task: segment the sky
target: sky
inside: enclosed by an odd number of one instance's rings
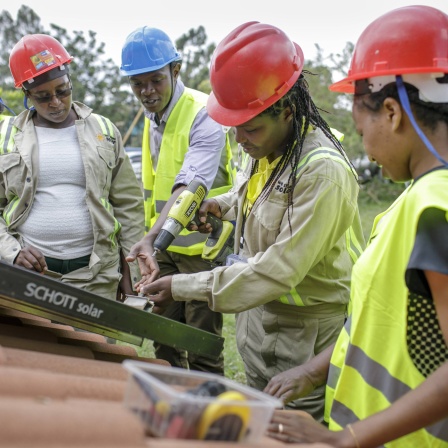
[[[79,0],[72,2],[57,2],[53,0],[9,0],[1,3],[0,13],[4,10],[8,11],[15,21],[18,10],[22,4],[33,9],[47,30],[50,22],[72,31],[96,31],[98,41],[105,43],[106,55],[120,65],[122,47],[128,34],[144,25],[161,29],[167,33],[173,41],[192,28],[196,29],[201,24],[205,29],[209,43],[213,42],[217,44],[231,31],[242,23],[254,20],[281,28],[290,38],[301,46],[306,59],[314,59],[316,52],[315,43],[319,44],[325,55],[342,51],[347,42],[355,42],[366,26],[381,15],[395,8],[416,4],[432,6],[448,13],[448,0],[415,1],[395,0],[375,0],[371,1],[349,0],[169,0],[162,1],[136,0],[115,2],[100,0]]]

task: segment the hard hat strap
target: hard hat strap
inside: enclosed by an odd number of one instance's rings
[[[35,107],[34,106],[28,107],[28,97],[25,92],[24,99],[23,103],[25,108],[26,109],[31,111],[35,110]]]
[[[0,106],[1,104],[0,110],[3,106],[5,108],[14,116],[16,116],[16,115],[13,110],[8,107],[4,102],[0,96]]]
[[[405,111],[408,116],[413,127],[416,132],[425,145],[429,150],[443,165],[448,166],[448,162],[442,158],[421,129],[418,125],[412,112],[409,100],[405,86],[401,75],[396,76],[396,81],[398,93],[401,103]]]

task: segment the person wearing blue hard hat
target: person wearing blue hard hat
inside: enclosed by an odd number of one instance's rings
[[[228,191],[233,184],[234,170],[229,140],[224,128],[209,117],[205,107],[208,97],[205,93],[186,87],[180,78],[181,56],[167,34],[160,29],[143,26],[129,34],[122,49],[121,73],[128,77],[132,91],[144,108],[145,122],[142,146],[142,178],[145,201],[145,218],[146,236],[132,248],[127,257],[128,261],[138,260],[143,278],[147,280],[179,273],[193,273],[212,269],[210,264],[204,261],[201,256],[206,236],[196,232],[183,231],[173,242],[166,252],[159,253],[155,257],[153,243],[165,221],[172,206],[182,191],[195,179],[206,186],[209,197]],[[194,301],[190,303],[175,303],[163,312],[166,317],[218,335],[222,335],[223,315],[209,309],[207,303]],[[156,357],[167,360],[174,366],[220,374],[224,373],[223,353],[215,360],[187,353],[174,348],[154,343]]]

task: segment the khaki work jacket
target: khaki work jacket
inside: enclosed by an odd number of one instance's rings
[[[318,128],[308,133],[305,140],[297,174],[299,178],[293,193],[293,208],[288,210],[288,178],[292,169],[288,166],[263,203],[256,202],[251,211],[244,219],[245,201],[252,162],[247,163],[247,167],[238,173],[236,186],[228,192],[215,198],[219,203],[224,219],[236,221],[235,250],[246,261],[236,263],[230,266],[218,267],[209,272],[174,276],[172,284],[173,299],[180,301],[199,300],[208,301],[212,310],[231,313],[241,312],[272,301],[303,307],[329,304],[338,307],[348,304],[351,271],[354,262],[363,249],[364,241],[357,203],[359,188],[356,177],[348,164]]]
[[[121,136],[117,128],[109,121],[100,116],[94,116],[90,107],[74,101],[73,106],[79,118],[75,124],[85,171],[86,183],[86,202],[92,222],[94,243],[89,266],[67,275],[74,281],[89,282],[109,265],[116,270],[120,248],[126,256],[132,245],[144,236],[144,220],[142,192],[122,143]],[[14,125],[17,129],[12,147],[0,153],[0,259],[12,264],[23,246],[23,242],[16,228],[26,220],[32,207],[38,180],[38,142],[32,118],[33,111],[24,111],[14,119]],[[139,268],[136,263],[131,263],[131,278],[133,282],[140,278]],[[114,131],[110,134],[105,133],[100,121],[107,121]],[[0,121],[0,135],[6,122]],[[118,272],[113,280],[120,280]],[[112,290],[109,298],[114,298]]]

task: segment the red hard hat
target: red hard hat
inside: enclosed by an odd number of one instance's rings
[[[73,59],[62,45],[54,38],[48,35],[40,34],[33,34],[31,35],[25,35],[13,48],[10,55],[9,62],[10,70],[13,77],[16,88],[22,87],[23,83],[34,79],[40,75],[65,64],[69,64]]]
[[[253,118],[273,104],[290,90],[300,75],[304,62],[303,52],[299,46],[290,40],[284,32],[273,26],[256,22],[248,22],[239,26],[225,37],[218,45],[212,57],[210,72],[210,79],[212,90],[208,100],[207,107],[208,114],[217,122],[226,126],[237,126]]]
[[[360,36],[355,47],[348,76],[344,79],[331,85],[330,90],[339,92],[354,93],[354,81],[383,76],[391,75],[448,73],[448,16],[439,10],[428,6],[408,6],[393,10],[381,16],[370,24]]]

